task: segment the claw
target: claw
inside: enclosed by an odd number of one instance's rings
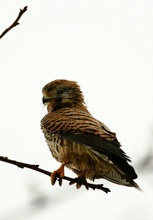
[[[58,169],[53,172],[52,171],[51,178],[51,184],[54,185],[55,184],[57,179],[59,179],[59,184],[61,187],[62,183],[62,179],[64,176],[64,168],[65,164],[62,164],[59,169]]]
[[[62,186],[62,177],[59,177],[59,186]]]
[[[76,188],[79,189],[83,184],[87,190],[89,189],[86,179],[81,176],[79,177],[78,177],[74,179],[71,181],[70,181],[69,185],[71,185],[75,183],[76,183]]]

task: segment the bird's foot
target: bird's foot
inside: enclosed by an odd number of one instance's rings
[[[86,179],[81,177],[81,178],[80,177],[76,178],[70,181],[69,185],[71,185],[75,183],[76,183],[76,188],[79,189],[83,184],[87,190],[90,188],[94,190],[97,189],[99,189],[105,192],[106,193],[110,192],[110,189],[109,189],[105,187],[103,187],[103,184],[92,184],[87,182]]]
[[[57,179],[58,179],[60,187],[62,184],[62,179],[64,176],[64,168],[65,164],[63,164],[59,167],[60,168],[52,172],[51,177],[51,184],[54,185]]]
[[[79,189],[83,184],[87,190],[89,189],[88,184],[85,178],[86,177],[80,176],[76,178],[71,181],[70,181],[69,185],[75,184],[76,182],[76,188]]]

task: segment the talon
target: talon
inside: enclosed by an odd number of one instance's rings
[[[87,186],[87,182],[85,178],[82,176],[80,176],[70,181],[69,185],[71,185],[75,183],[76,183],[76,188],[79,189],[83,184],[88,191],[89,187]]]
[[[78,182],[76,184],[76,188],[79,189],[83,184],[88,191],[89,187],[87,186],[87,182],[85,178],[83,177],[78,177]]]
[[[62,183],[62,179],[64,176],[64,168],[65,164],[62,164],[59,169],[55,170],[51,175],[51,183],[53,186],[58,178],[59,180],[59,184],[61,187]]]
[[[78,183],[76,183],[76,187],[77,189],[81,188],[82,184]]]
[[[76,178],[72,180],[69,182],[69,185],[74,185],[72,184],[76,183]]]
[[[62,177],[59,177],[59,186],[62,186]]]

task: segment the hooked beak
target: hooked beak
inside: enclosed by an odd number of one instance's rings
[[[42,100],[43,104],[44,104],[50,101],[52,99],[49,97],[43,96]]]

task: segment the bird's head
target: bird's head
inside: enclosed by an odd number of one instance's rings
[[[47,105],[48,112],[54,111],[60,108],[65,107],[81,107],[85,108],[84,98],[79,86],[75,81],[70,81],[62,79],[58,79],[58,80],[53,81],[45,85],[42,90],[43,96],[43,104]]]

